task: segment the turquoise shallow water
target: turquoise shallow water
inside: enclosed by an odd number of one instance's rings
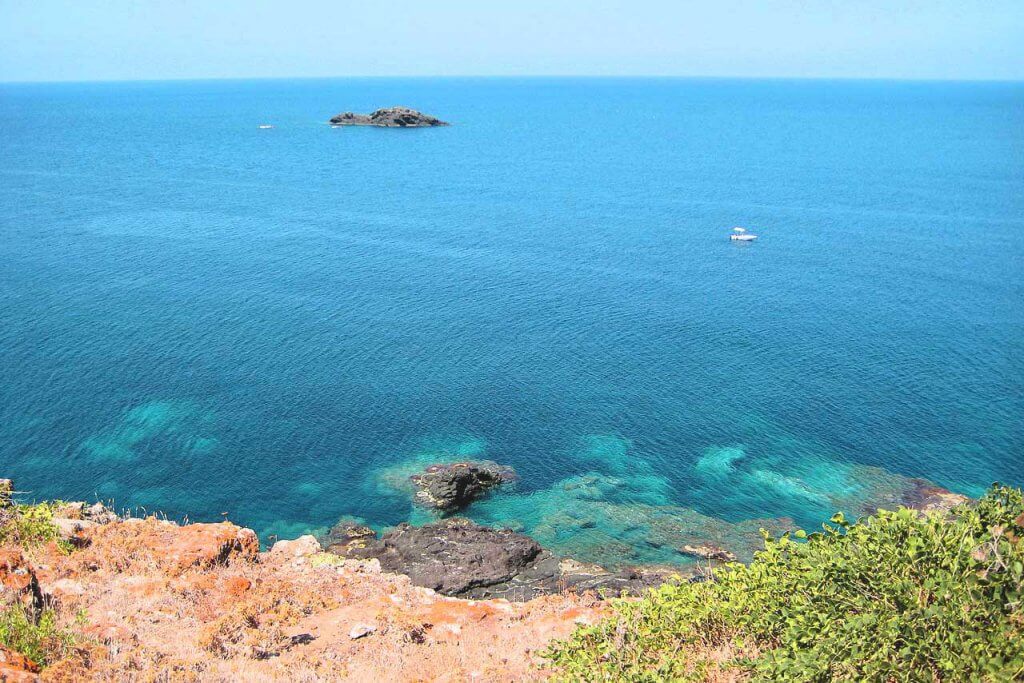
[[[815,525],[838,509],[857,511],[917,476],[972,495],[994,480],[1024,483],[1024,84],[587,79],[399,79],[0,86],[0,465],[32,497],[97,498],[201,520],[229,517],[269,535],[292,536],[350,515],[380,527],[426,516],[411,509],[403,486],[418,463],[480,456],[515,466],[521,478],[514,488],[469,508],[478,521],[524,529],[559,550],[610,563],[679,561],[679,538],[737,540],[764,525]],[[323,123],[334,113],[396,104],[418,107],[456,124],[433,130],[331,129]],[[728,242],[731,226],[746,225],[761,236],[752,246]]]

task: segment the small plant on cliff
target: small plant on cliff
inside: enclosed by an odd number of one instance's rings
[[[37,663],[44,666],[65,656],[76,640],[72,632],[59,628],[55,613],[48,609],[42,611],[34,621],[20,605],[11,605],[0,610],[0,644],[25,656]]]
[[[53,521],[55,511],[64,504],[59,501],[34,504],[9,503],[0,507],[0,545],[10,543],[25,547],[29,547],[60,539],[60,533]]]
[[[734,564],[717,572],[714,581],[665,585],[639,601],[617,600],[612,617],[593,627],[579,629],[570,640],[553,645],[545,654],[559,674],[569,680],[702,680],[724,670],[758,680],[821,681],[1004,681],[1024,679],[1024,499],[1020,490],[994,485],[977,504],[958,507],[949,514],[922,514],[906,509],[884,512],[851,524],[839,513],[819,533],[765,538],[765,547],[749,566]]]

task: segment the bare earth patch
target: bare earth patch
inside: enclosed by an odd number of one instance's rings
[[[74,648],[39,674],[26,671],[24,680],[102,680],[218,681],[223,680],[512,681],[544,677],[537,654],[551,639],[566,637],[577,623],[593,623],[602,613],[601,603],[591,596],[553,595],[518,604],[502,600],[470,601],[441,596],[431,590],[412,586],[407,577],[382,573],[376,561],[344,560],[322,552],[311,536],[277,545],[273,551],[260,553],[252,532],[228,523],[179,525],[153,518],[112,522],[81,530],[80,548],[69,552],[52,543],[25,553],[47,603],[55,610],[62,625],[81,635]]]

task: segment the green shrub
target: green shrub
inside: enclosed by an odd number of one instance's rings
[[[1020,490],[995,485],[977,504],[958,507],[949,515],[923,515],[912,510],[884,511],[851,525],[838,513],[819,533],[765,538],[765,547],[748,566],[733,564],[716,572],[713,582],[668,584],[637,600],[615,600],[611,617],[595,626],[580,629],[567,641],[554,644],[545,654],[558,674],[569,680],[700,680],[726,668],[758,680],[823,681],[1007,681],[1024,679],[1024,612],[1021,605],[1024,570],[1024,499]]]
[[[64,504],[59,501],[34,504],[10,504],[0,508],[0,544],[12,543],[24,547],[36,546],[51,541],[60,541],[59,529],[53,523],[55,511]]]
[[[58,627],[55,613],[51,610],[44,610],[37,620],[33,621],[19,604],[0,609],[0,644],[21,654],[41,665],[46,665],[64,656],[74,644],[75,638],[71,633]]]

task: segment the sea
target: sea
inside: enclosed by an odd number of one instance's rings
[[[264,542],[324,532],[341,519],[385,528],[437,518],[411,503],[410,475],[433,463],[485,459],[514,467],[519,479],[460,513],[480,523],[522,530],[558,553],[610,565],[692,562],[679,546],[703,541],[734,547],[745,557],[761,542],[759,530],[816,529],[837,510],[856,517],[895,501],[919,478],[974,497],[995,481],[1024,486],[1024,83],[600,78],[393,78],[0,85],[0,476],[13,478],[23,499],[101,500],[121,509],[191,521],[230,520],[256,529]],[[394,105],[412,106],[453,124],[429,129],[331,128],[331,115]],[[758,236],[747,244],[728,239],[735,226]]]

